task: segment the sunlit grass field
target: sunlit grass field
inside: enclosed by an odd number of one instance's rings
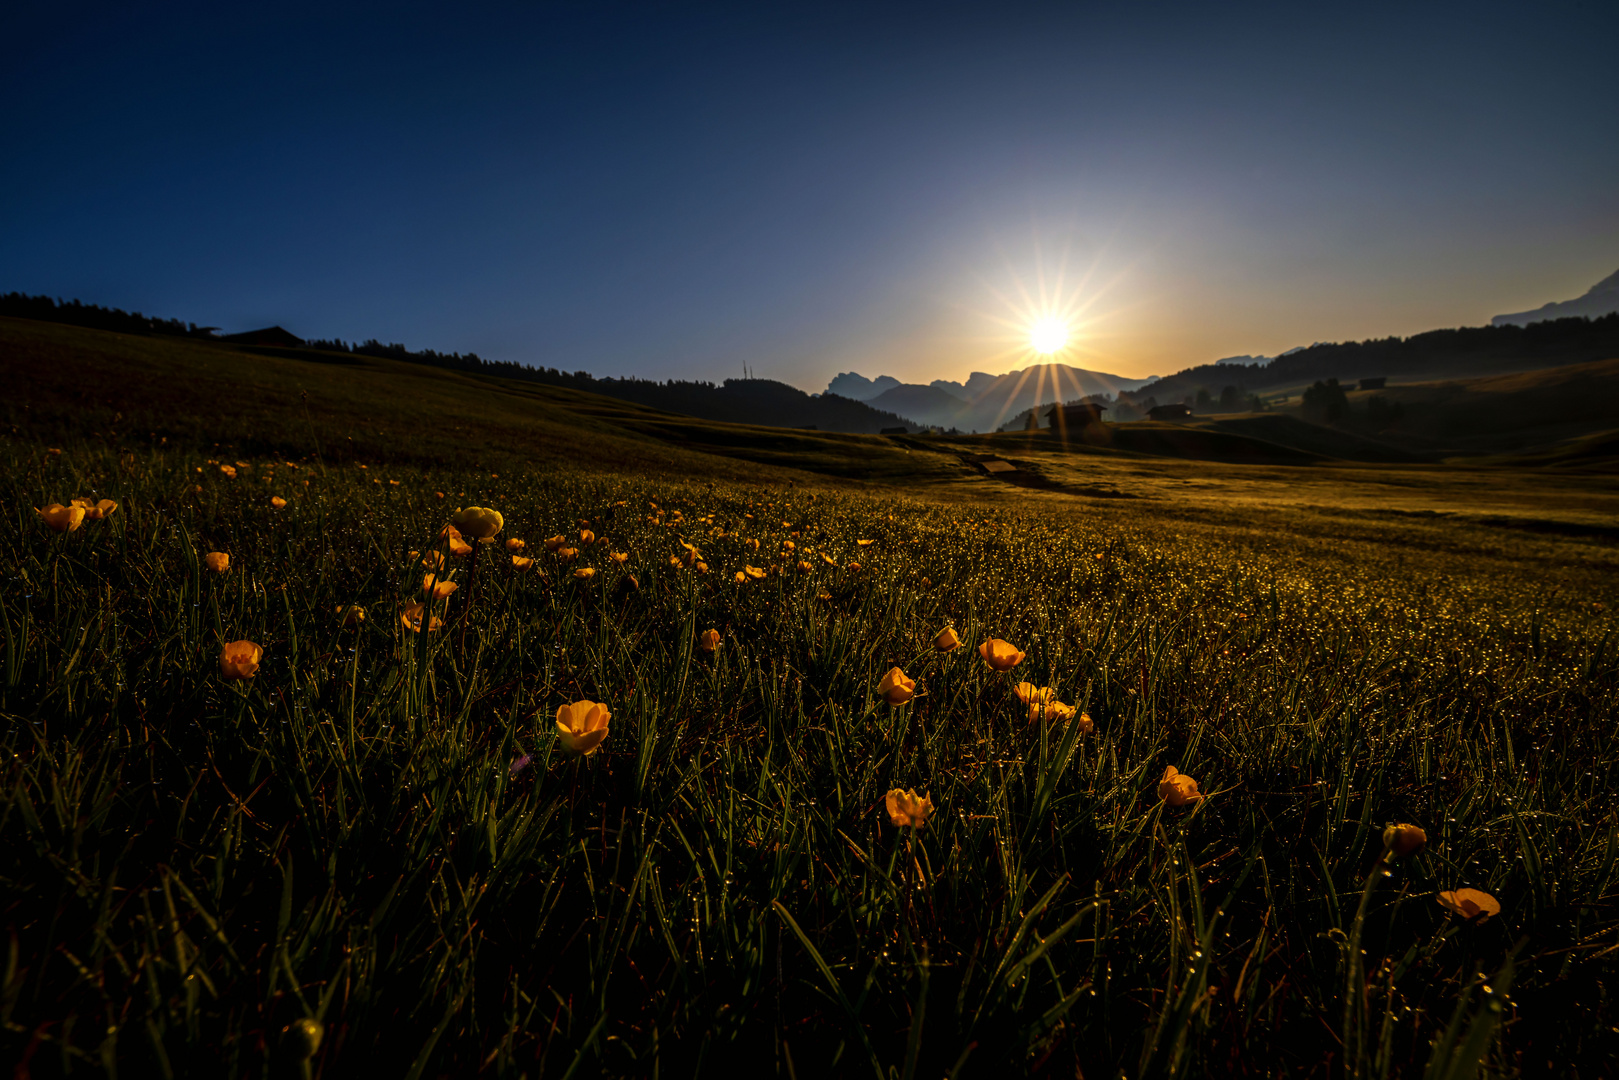
[[[0,883],[5,933],[0,1055],[28,1076],[797,1076],[1610,1076],[1619,1046],[1619,811],[1614,797],[1619,690],[1612,544],[1390,521],[1313,534],[1254,522],[1229,532],[1122,504],[1083,514],[1049,500],[935,503],[784,485],[637,478],[504,461],[458,472],[69,445],[59,453],[19,440],[1,444],[5,558]],[[610,710],[609,734],[591,754],[572,756],[557,730],[558,708],[585,700]],[[441,531],[459,506],[500,512],[501,531],[458,555]],[[77,497],[116,500],[117,510],[61,533],[34,510]],[[1018,683],[1046,688],[1088,720],[1031,719]],[[895,826],[884,799],[895,788],[931,798],[926,824]],[[262,650],[251,678],[227,678],[221,650],[243,640]],[[1025,654],[1011,671],[992,671],[977,646],[997,637]],[[1426,832],[1420,851],[1385,851],[1384,828],[1401,822]],[[917,682],[913,699],[890,705],[878,685],[895,666]],[[455,591],[411,612],[438,557]],[[1169,766],[1196,780],[1201,799],[1163,799]],[[1469,917],[1451,893],[1487,892],[1500,914]],[[964,644],[941,653],[934,638],[949,626]]]

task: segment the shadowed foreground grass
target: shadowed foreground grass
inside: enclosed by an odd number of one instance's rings
[[[4,444],[3,724],[0,861],[8,949],[0,994],[0,1054],[27,1075],[729,1076],[741,1065],[783,1076],[1346,1076],[1603,1075],[1615,1055],[1618,837],[1612,788],[1617,708],[1611,549],[1506,536],[1488,559],[1465,560],[1390,522],[1364,550],[1399,549],[1397,566],[1273,535],[1246,547],[1124,507],[1101,518],[809,492],[506,469],[429,476],[244,460],[233,479],[202,457],[38,451]],[[497,542],[446,562],[459,589],[434,605],[444,627],[414,634],[400,625],[450,510],[473,503],[505,514]],[[568,759],[554,736],[557,706],[585,698],[609,706],[610,734],[598,753]],[[121,503],[108,519],[53,533],[32,508],[92,493]],[[1013,684],[1051,685],[1095,724],[1030,724]],[[881,805],[893,786],[929,793],[937,812],[922,829],[895,828]],[[1435,901],[1460,886],[1489,891],[1501,915],[1465,922]],[[223,680],[220,647],[245,638],[264,648],[252,680]],[[1207,798],[1176,809],[1157,796],[1166,765],[1196,778]],[[1389,822],[1419,824],[1428,846],[1407,858],[1380,860]],[[919,681],[917,698],[896,708],[876,696],[882,674],[896,664]],[[989,671],[974,647],[994,636],[1027,652],[1011,674]],[[709,572],[669,564],[685,541],[700,548]],[[931,641],[949,623],[966,645],[941,656]],[[505,539],[525,539],[533,567],[514,568]],[[353,603],[369,616],[350,630],[336,612]],[[556,535],[578,552],[570,562],[541,543]]]

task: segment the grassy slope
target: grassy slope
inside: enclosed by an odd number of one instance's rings
[[[0,891],[17,958],[5,972],[0,1054],[45,1075],[117,1061],[125,1074],[296,1075],[282,1027],[307,1014],[326,1023],[322,1074],[547,1076],[773,1069],[802,1075],[945,1074],[966,1055],[965,1078],[1048,1069],[1098,1075],[1328,1075],[1354,1054],[1368,1073],[1420,1074],[1456,1012],[1485,1036],[1494,1070],[1600,1075],[1615,1052],[1615,830],[1607,772],[1619,747],[1619,677],[1611,647],[1619,595],[1613,483],[1547,470],[1225,464],[1053,444],[1047,436],[874,440],[706,424],[586,398],[389,365],[326,366],[11,323],[5,333],[18,438],[0,442],[0,547],[18,586],[1,594]],[[505,511],[508,535],[535,541],[588,523],[630,556],[623,568],[588,547],[589,584],[546,556],[525,575],[485,549],[475,589],[464,566],[440,636],[405,635],[397,621],[447,504],[434,491]],[[579,696],[613,707],[605,750],[581,764],[559,758],[547,717]],[[1016,677],[1056,686],[1097,721],[1091,736],[1029,726],[1009,689]],[[1358,896],[1391,819],[1427,827],[1429,850],[1396,866],[1357,921]],[[928,642],[950,620],[971,644],[994,633],[1029,650],[1014,677],[992,676],[969,648],[940,659]],[[57,537],[30,507],[92,491],[124,503],[112,520]],[[929,791],[940,812],[916,837],[887,825],[879,805],[893,784]],[[1483,926],[1446,918],[1433,893],[1463,885],[1490,890],[1504,913]],[[247,687],[218,679],[218,644],[241,635],[265,645],[263,670]],[[1173,763],[1215,793],[1196,813],[1159,807],[1155,781]],[[987,452],[1024,464],[1056,489],[1025,488],[979,475],[964,459]],[[923,696],[895,711],[874,698],[876,679],[895,663],[921,678]],[[1520,940],[1502,1041],[1474,971],[1499,981]],[[303,467],[301,386],[334,467]],[[680,537],[701,545],[714,572],[698,576],[667,565]],[[873,495],[803,490],[843,471],[865,477]],[[331,610],[358,600],[372,612],[361,634],[342,633]],[[744,563],[790,568],[742,589],[730,580]],[[228,550],[232,571],[210,576],[195,555]],[[720,654],[700,656],[694,634],[722,630]],[[207,456],[252,462],[228,480]]]

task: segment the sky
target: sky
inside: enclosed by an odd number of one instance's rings
[[[118,5],[11,0],[0,24],[0,289],[83,300],[238,331],[277,323],[306,338],[370,339],[611,376],[720,379],[751,373],[816,391],[844,370],[921,382],[1026,366],[1030,321],[1052,315],[1068,324],[1067,363],[1139,378],[1229,356],[1462,325],[1576,296],[1619,267],[1619,4],[1384,4],[754,3],[739,5],[525,2]]]

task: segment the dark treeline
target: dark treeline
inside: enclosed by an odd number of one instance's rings
[[[829,394],[813,396],[787,384],[765,379],[730,379],[719,385],[704,381],[671,380],[663,382],[634,378],[598,378],[590,374],[481,358],[475,353],[441,353],[434,350],[411,350],[398,343],[384,344],[374,338],[358,344],[337,339],[304,341],[304,349],[360,355],[445,368],[478,375],[525,381],[583,391],[708,420],[855,433],[878,433],[884,428],[916,425],[894,413],[878,410],[855,400]],[[214,339],[217,328],[150,317],[73,301],[65,302],[13,293],[0,296],[0,316],[12,316],[122,332]]]
[[[218,328],[126,312],[120,309],[84,304],[76,299],[69,301],[54,300],[47,296],[33,296],[12,292],[0,295],[0,315],[62,323],[118,332],[205,338],[210,338]]]
[[[1186,369],[1132,393],[1120,394],[1121,399],[1143,401],[1150,395],[1160,403],[1196,400],[1200,390],[1216,395],[1231,387],[1239,396],[1262,388],[1304,384],[1332,378],[1347,382],[1369,377],[1417,378],[1474,375],[1521,366],[1546,367],[1619,357],[1619,312],[1594,319],[1579,317],[1545,321],[1524,326],[1508,325],[1435,330],[1404,338],[1394,337],[1347,343],[1319,344],[1279,357],[1267,364],[1208,364]]]

